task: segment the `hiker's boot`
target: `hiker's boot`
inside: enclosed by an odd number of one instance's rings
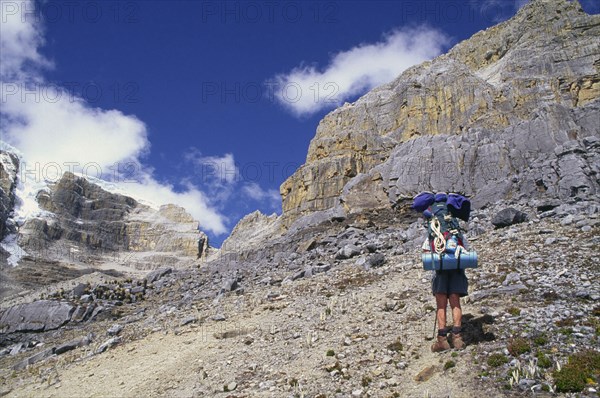
[[[454,327],[451,333],[451,339],[453,348],[459,350],[463,349],[465,346],[465,344],[462,338],[461,328],[456,329]]]
[[[445,351],[450,349],[450,346],[447,339],[447,337],[445,334],[444,336],[438,335],[437,340],[431,347],[432,352],[440,352]]]

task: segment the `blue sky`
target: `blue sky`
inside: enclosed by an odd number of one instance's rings
[[[201,223],[215,245],[219,244],[242,216],[257,209],[268,214],[281,211],[279,185],[304,162],[309,143],[321,118],[338,104],[354,100],[373,87],[390,80],[410,66],[440,54],[458,42],[513,15],[525,1],[512,0],[455,1],[451,0],[365,1],[53,1],[36,2],[0,0],[1,33],[0,76],[2,83],[2,141],[20,148],[29,163],[30,176],[51,179],[51,171],[69,169],[109,179],[133,195],[154,203],[176,202],[185,206]],[[587,12],[599,13],[599,5],[587,0],[582,3]]]

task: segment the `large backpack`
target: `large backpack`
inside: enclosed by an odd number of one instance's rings
[[[463,246],[463,236],[460,229],[459,221],[450,211],[446,201],[436,201],[430,206],[429,211],[432,215],[427,222],[428,228],[428,236],[432,251],[436,250],[434,244],[438,229],[446,242],[453,237],[455,237],[459,245]]]
[[[477,254],[473,251],[469,252],[464,247],[464,238],[460,228],[458,218],[468,222],[471,207],[469,199],[461,195],[452,193],[447,195],[443,193],[434,194],[430,192],[422,192],[414,198],[412,208],[418,211],[422,211],[427,221],[428,238],[431,252],[422,254],[424,268],[437,270],[471,268],[477,266]]]

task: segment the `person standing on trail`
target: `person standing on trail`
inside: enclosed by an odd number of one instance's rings
[[[430,349],[434,352],[441,352],[450,349],[448,338],[449,332],[452,345],[455,349],[464,349],[464,342],[462,338],[462,312],[460,298],[468,294],[468,281],[463,268],[458,270],[434,271],[432,282],[432,292],[435,297],[436,303],[436,317],[438,326],[437,339]],[[453,325],[451,329],[446,327],[446,322],[447,318],[446,314],[448,303],[450,304],[452,315]]]
[[[462,336],[462,312],[460,298],[468,295],[468,281],[464,270],[458,267],[454,269],[439,269],[435,268],[432,280],[432,292],[436,301],[436,320],[438,327],[436,340],[431,347],[432,352],[442,352],[451,348],[448,340],[449,336],[454,349],[463,349],[465,345]],[[459,256],[462,251],[468,251],[468,244],[458,225],[458,221],[449,209],[453,205],[452,211],[457,212],[456,207],[464,206],[463,213],[458,212],[462,219],[467,219],[470,212],[470,203],[466,204],[469,199],[464,198],[465,203],[456,203],[457,194],[451,194],[452,204],[448,199],[449,195],[445,193],[439,193],[434,195],[430,193],[423,193],[415,197],[413,208],[419,210],[426,208],[423,213],[427,221],[428,235],[422,247],[423,253],[435,253],[450,252]],[[452,315],[452,328],[446,327],[447,316],[446,312],[448,304],[450,304]]]

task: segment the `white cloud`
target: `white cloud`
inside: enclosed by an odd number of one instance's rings
[[[1,1],[0,6],[0,112],[1,116],[0,131],[3,140],[19,149],[25,157],[28,172],[24,174],[34,183],[57,171],[63,172],[68,170],[96,177],[113,178],[114,184],[127,193],[155,204],[175,203],[184,207],[200,222],[203,229],[218,235],[226,233],[227,218],[217,210],[207,195],[194,185],[188,184],[183,192],[177,192],[172,185],[158,182],[153,176],[151,169],[142,167],[140,159],[150,148],[145,124],[134,116],[124,114],[117,110],[106,110],[90,106],[86,101],[70,93],[64,88],[51,85],[44,80],[41,70],[53,64],[41,56],[38,50],[44,41],[41,23],[37,18],[24,18],[31,15],[36,5],[31,1]],[[225,155],[224,162],[228,165],[233,162],[233,155]],[[123,173],[128,178],[124,182]]]
[[[217,206],[222,203],[235,199],[241,199],[247,202],[248,199],[259,203],[273,210],[280,208],[281,198],[278,190],[272,189],[263,189],[259,184],[248,179],[252,176],[244,176],[242,171],[235,161],[233,154],[229,153],[222,156],[205,156],[196,148],[192,146],[184,156],[184,159],[194,167],[194,180],[201,182],[202,186],[206,187],[208,195],[213,203]],[[252,171],[255,167],[261,167],[253,163]],[[259,176],[263,170],[258,170]]]
[[[414,65],[433,58],[442,53],[445,46],[449,45],[450,39],[442,32],[433,28],[422,26],[421,27],[394,31],[386,36],[382,41],[372,44],[361,44],[349,50],[340,52],[334,55],[327,66],[321,70],[314,66],[300,66],[285,74],[274,76],[275,94],[278,102],[297,116],[311,114],[325,108],[330,108],[341,104],[344,100],[363,93],[378,85],[391,81],[408,68]]]
[[[471,7],[479,12],[481,18],[485,21],[495,24],[506,20],[514,16],[516,12],[529,2],[529,0],[470,0],[469,3]]]
[[[186,160],[194,165],[195,171],[195,175],[200,178],[203,182],[208,183],[221,185],[226,184],[231,184],[239,180],[239,170],[235,162],[233,154],[229,153],[222,156],[203,156],[201,152],[193,146],[184,156]]]
[[[258,184],[254,182],[246,183],[242,188],[242,192],[248,197],[256,201],[261,202],[268,201],[271,207],[276,207],[280,200],[280,194],[277,190],[273,189],[269,189],[265,190],[258,185]]]
[[[23,77],[25,71],[23,71],[24,67],[33,66],[49,66],[52,64],[42,57],[37,49],[43,44],[44,40],[40,25],[33,22],[34,15],[30,12],[35,8],[34,1],[16,1],[0,0],[0,76]]]
[[[146,125],[134,116],[125,115],[117,110],[105,110],[90,107],[81,99],[70,100],[66,92],[60,89],[56,93],[62,93],[57,101],[50,101],[41,94],[48,91],[43,83],[35,84],[27,92],[26,85],[31,86],[28,82],[8,83],[2,82],[3,112],[19,122],[9,124],[6,130],[6,139],[26,154],[28,158],[44,164],[51,162],[73,162],[83,165],[92,161],[104,169],[124,160],[135,159],[145,152],[149,146],[147,138]]]

